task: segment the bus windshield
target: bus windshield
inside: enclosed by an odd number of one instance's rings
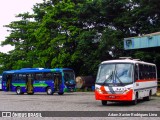
[[[66,83],[71,84],[75,84],[75,75],[73,71],[69,70],[65,70],[63,71],[64,73],[64,79]]]
[[[104,64],[100,65],[97,76],[96,83],[111,84],[122,84],[120,85],[132,83],[133,81],[132,72],[133,74],[133,64],[125,63],[112,63],[110,64]]]

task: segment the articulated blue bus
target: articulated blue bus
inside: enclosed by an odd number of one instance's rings
[[[71,92],[76,90],[75,85],[76,87],[75,78],[75,74],[73,70],[68,68],[56,68],[52,69],[38,68],[23,68],[19,70],[16,70],[4,71],[2,75],[2,90],[5,91],[15,91],[18,95],[26,93],[29,94],[33,94],[36,92],[45,92],[49,95],[51,95],[56,92],[57,93],[60,95],[63,95],[65,91],[66,92]]]

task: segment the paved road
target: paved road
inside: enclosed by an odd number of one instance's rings
[[[151,101],[138,101],[140,102],[136,105],[131,105],[127,103],[121,103],[109,102],[107,106],[102,106],[100,101],[96,101],[94,97],[94,93],[92,92],[82,92],[66,93],[63,95],[59,95],[55,93],[54,95],[46,95],[46,93],[36,93],[33,95],[26,95],[28,94],[20,95],[16,95],[16,93],[12,92],[6,92],[0,91],[0,111],[160,111],[160,97],[155,97],[157,96],[152,97]],[[117,119],[113,117],[109,119]],[[122,119],[126,119],[129,117],[125,117]],[[71,118],[74,119],[78,119],[76,118]],[[101,119],[105,119],[104,117]]]

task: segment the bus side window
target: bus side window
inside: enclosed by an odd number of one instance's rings
[[[17,74],[13,74],[13,80],[16,81],[18,80],[18,78]]]
[[[136,64],[135,67],[135,81],[138,80],[138,64]]]
[[[148,66],[148,79],[150,79],[150,66]]]
[[[146,76],[145,75],[145,65],[142,65],[142,72],[141,70],[142,74],[142,80],[144,80]]]
[[[44,78],[42,76],[44,75],[41,73],[36,73],[35,76],[35,80],[42,80]]]
[[[154,71],[153,73],[154,69],[153,71],[153,66],[151,66],[151,79],[155,78],[154,77]]]
[[[26,74],[19,74],[18,79],[19,80],[26,80]]]
[[[146,75],[148,80],[150,78],[149,75],[149,66],[147,64],[147,69],[145,70],[147,70],[146,74],[148,75]]]
[[[149,66],[148,69],[149,76],[148,74],[149,79],[153,78],[151,77],[152,75],[151,76],[152,72],[151,74],[152,70],[152,66]]]
[[[144,65],[144,78],[147,79],[148,78],[147,73],[148,75],[147,71],[148,73],[147,69],[147,65]]]
[[[156,79],[156,69],[154,65],[153,68],[153,78]]]
[[[43,80],[49,80],[53,79],[53,77],[52,73],[43,73]]]
[[[34,78],[34,74],[29,73],[29,74],[25,76],[28,77],[28,80],[33,80]]]
[[[143,67],[140,63],[139,68],[139,79],[141,79],[142,81],[143,77]]]

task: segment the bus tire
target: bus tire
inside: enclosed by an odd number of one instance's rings
[[[102,105],[107,105],[107,100],[103,100],[101,101]]]
[[[21,95],[22,93],[22,91],[20,87],[17,87],[16,90],[17,95]]]
[[[59,95],[63,95],[65,93],[63,92],[58,92]]]
[[[50,86],[49,88],[48,86],[47,91],[47,95],[53,95],[53,91]]]
[[[151,90],[149,93],[149,96],[145,97],[144,98],[145,101],[150,101],[151,99]]]
[[[136,92],[135,98],[136,99],[132,101],[132,105],[136,105],[138,102],[138,94]]]

